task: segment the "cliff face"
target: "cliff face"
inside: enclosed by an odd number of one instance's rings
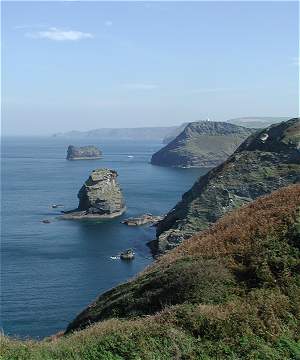
[[[94,159],[98,159],[101,157],[102,153],[97,147],[93,146],[76,147],[70,144],[67,151],[67,155],[66,159],[69,160],[77,160]]]
[[[300,120],[296,118],[267,128],[252,135],[244,142],[228,160],[199,179],[189,191],[183,195],[182,199],[157,226],[157,239],[150,244],[155,254],[162,253],[176,246],[183,240],[189,237],[197,231],[203,230],[216,221],[226,213],[231,210],[251,201],[259,196],[269,193],[283,186],[300,182],[300,155],[299,151],[300,133]]]
[[[78,195],[79,201],[79,205],[77,209],[66,213],[63,217],[66,219],[69,218],[73,219],[91,217],[100,217],[104,218],[107,217],[112,218],[121,215],[125,210],[125,202],[119,185],[116,180],[118,175],[116,171],[108,169],[96,169],[91,174],[79,191]]]
[[[246,137],[247,137],[254,131],[249,129],[239,126],[223,122],[218,122],[203,121],[197,122],[189,123],[179,135],[167,145],[152,156],[151,163],[155,165],[179,167],[207,167],[216,166],[228,158]]]

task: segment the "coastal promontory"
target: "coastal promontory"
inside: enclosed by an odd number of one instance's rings
[[[66,160],[88,160],[97,159],[101,158],[102,152],[97,147],[89,145],[90,146],[76,147],[72,145],[69,145],[68,147]]]
[[[178,136],[164,147],[154,154],[151,159],[151,163],[155,165],[175,167],[210,167],[218,165],[227,159],[235,150],[254,130],[224,122],[203,121],[188,123]]]
[[[125,210],[125,203],[120,186],[117,181],[118,174],[114,170],[102,168],[93,170],[89,177],[82,186],[78,193],[79,204],[77,209],[64,212],[63,219],[105,218],[113,218],[121,215]]]

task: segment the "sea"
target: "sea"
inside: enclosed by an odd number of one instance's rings
[[[206,173],[208,169],[178,169],[150,165],[150,159],[152,154],[163,146],[160,142],[140,141],[102,141],[95,139],[36,137],[7,137],[2,139],[1,148],[1,187],[1,328],[6,335],[22,338],[43,338],[64,330],[69,322],[81,311],[101,294],[111,288],[132,278],[153,261],[147,242],[155,238],[155,228],[147,226],[137,227],[129,227],[121,223],[122,219],[147,213],[158,215],[164,214],[173,208],[198,177]],[[126,213],[118,218],[107,220],[60,220],[61,210],[76,208],[78,204],[77,193],[94,168],[108,168],[116,170],[119,175],[118,179],[125,198],[127,209]],[[98,160],[69,161],[65,160],[67,147],[70,143],[74,145],[97,145],[103,152],[103,158]],[[136,255],[134,261],[126,262],[119,259],[120,252],[132,247]],[[63,204],[62,208],[52,208],[52,204]],[[47,219],[51,223],[42,223]]]

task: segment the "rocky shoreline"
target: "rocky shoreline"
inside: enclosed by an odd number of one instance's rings
[[[154,226],[160,221],[163,219],[163,216],[156,216],[149,213],[147,214],[145,214],[141,215],[141,216],[128,218],[120,222],[123,224],[130,226],[140,226],[147,225]]]
[[[100,214],[90,213],[87,211],[82,211],[72,210],[69,212],[61,212],[64,214],[60,216],[61,219],[70,220],[74,220],[95,219],[111,219],[117,217],[118,217],[124,214],[126,210],[125,206],[122,210],[113,214]]]

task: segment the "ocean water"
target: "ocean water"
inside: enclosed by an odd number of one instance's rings
[[[63,330],[74,317],[100,294],[114,286],[131,278],[153,261],[146,243],[154,238],[156,229],[149,227],[130,228],[119,222],[124,218],[149,212],[162,215],[172,208],[181,197],[182,193],[190,188],[196,178],[205,173],[208,169],[177,169],[152,166],[149,162],[152,153],[162,147],[160,143],[114,141],[116,142],[100,142],[94,139],[32,138],[3,138],[2,145],[1,262],[1,326],[6,334],[21,337],[30,337],[41,338]],[[127,213],[118,218],[104,221],[76,221],[58,219],[61,209],[52,209],[51,205],[56,203],[64,204],[66,210],[77,207],[77,192],[92,170],[99,167],[105,167],[117,170],[127,206]],[[66,149],[70,142],[75,145],[97,144],[103,151],[103,159],[70,162],[65,160]],[[125,262],[115,257],[126,248],[133,248],[137,255],[133,262]],[[50,224],[41,223],[42,219],[50,219]]]

